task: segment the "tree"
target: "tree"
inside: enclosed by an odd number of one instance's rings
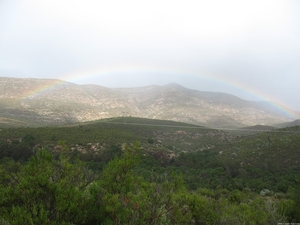
[[[2,173],[5,178],[5,182],[1,179],[0,190],[1,194],[0,207],[0,213],[4,220],[8,221],[12,224],[72,224],[81,223],[87,219],[87,206],[89,203],[84,191],[94,178],[92,173],[88,171],[83,163],[77,160],[71,164],[66,154],[62,153],[58,159],[55,159],[51,153],[45,149],[40,149],[36,153],[25,166],[18,167],[18,170],[9,170],[2,167]]]
[[[90,217],[95,219],[90,224],[179,224],[186,224],[191,221],[191,214],[187,206],[183,204],[184,200],[183,193],[187,193],[183,184],[183,179],[174,174],[170,180],[167,178],[161,183],[154,182],[150,183],[146,181],[141,177],[134,175],[133,169],[139,164],[139,149],[137,145],[132,148],[126,147],[125,152],[121,158],[117,157],[108,163],[102,172],[99,180],[95,181],[90,187],[91,197],[95,202],[89,210],[91,213]]]

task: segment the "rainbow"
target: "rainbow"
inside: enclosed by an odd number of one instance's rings
[[[144,73],[153,74],[162,74],[172,76],[182,76],[180,77],[188,76],[196,78],[200,78],[220,83],[222,84],[241,91],[246,92],[254,97],[263,101],[267,102],[273,107],[285,114],[288,118],[295,119],[299,117],[295,112],[289,109],[284,103],[277,99],[271,96],[264,92],[254,88],[246,84],[233,79],[227,78],[218,74],[214,73],[210,71],[205,71],[193,70],[179,67],[157,66],[154,67],[149,65],[130,65],[121,65],[115,66],[94,68],[89,70],[78,71],[71,73],[61,75],[61,80],[50,80],[46,83],[35,90],[33,90],[26,94],[22,99],[24,99],[44,93],[49,92],[58,86],[66,85],[68,82],[77,83],[82,83],[85,79],[96,77],[100,77],[117,74],[139,74],[140,76]]]
[[[45,93],[50,92],[57,88],[57,87],[65,85],[69,83],[69,82],[63,80],[53,79],[49,79],[45,80],[44,84],[40,85],[35,89],[31,90],[24,94],[23,95],[20,99],[17,99],[20,101],[26,99],[33,98],[36,96],[41,95]]]

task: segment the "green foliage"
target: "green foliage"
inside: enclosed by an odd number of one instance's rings
[[[297,163],[299,148],[299,135],[295,133],[285,133],[281,135],[272,132],[268,136],[262,133],[245,137],[226,143],[213,143],[204,138],[200,145],[198,136],[210,135],[207,131],[199,132],[194,129],[180,131],[176,128],[153,129],[132,127],[125,125],[119,126],[112,124],[91,124],[86,126],[58,128],[20,129],[1,132],[0,143],[0,216],[0,223],[13,224],[275,224],[279,222],[298,222],[300,213],[299,186],[300,175]],[[259,192],[265,188],[275,192],[267,196],[260,196]],[[127,145],[124,151],[124,143],[132,143],[134,139],[141,142],[141,148],[137,145]],[[282,169],[272,164],[281,158]],[[47,145],[47,149],[36,150],[37,145]],[[290,157],[291,166],[285,161]],[[232,158],[232,152],[236,152],[236,157]],[[187,149],[182,153],[177,149]],[[57,142],[57,137],[64,141]]]
[[[295,187],[295,180],[300,179],[299,170],[300,166],[299,161],[300,156],[299,127],[288,128],[267,133],[263,133],[235,138],[230,134],[221,131],[206,129],[202,127],[169,121],[151,120],[139,118],[126,118],[128,124],[124,125],[124,117],[83,124],[77,126],[3,129],[0,134],[0,158],[11,158],[15,160],[26,161],[33,153],[34,146],[46,146],[50,150],[54,152],[61,149],[62,144],[57,144],[58,138],[65,141],[64,145],[68,147],[72,158],[78,157],[83,161],[87,162],[90,169],[101,171],[115,155],[122,156],[122,146],[126,143],[132,143],[138,139],[143,151],[140,165],[134,169],[135,174],[142,176],[150,182],[152,174],[159,175],[173,171],[182,172],[188,189],[193,190],[200,188],[207,188],[214,189],[219,186],[231,190],[248,188],[258,193],[264,189],[286,193],[289,187]],[[145,124],[148,126],[137,126],[129,124]],[[236,156],[232,157],[233,152]],[[155,126],[158,124],[163,126]]]
[[[35,145],[35,138],[30,134],[25,135],[22,139],[22,141],[24,144],[29,146],[32,147]]]
[[[1,192],[0,213],[4,219],[13,224],[76,224],[86,220],[87,212],[84,208],[89,204],[83,194],[83,190],[93,179],[90,173],[81,162],[77,161],[70,163],[67,157],[61,154],[58,160],[54,159],[50,152],[45,149],[40,149],[30,160],[24,167],[18,164],[10,163],[2,165],[2,170],[4,177],[1,181],[0,188]]]
[[[0,159],[5,157],[14,159],[15,160],[27,161],[30,156],[31,156],[33,152],[32,150],[35,144],[34,138],[32,135],[28,134],[21,139],[7,140],[0,140]]]
[[[294,188],[291,188],[291,190],[289,190],[291,197],[292,201],[288,202],[287,201],[283,207],[282,205],[282,210],[286,210],[286,212],[288,219],[289,222],[293,222],[296,223],[300,221],[300,187],[299,185]]]
[[[217,211],[215,209],[215,200],[210,199],[206,197],[197,194],[193,194],[191,195],[187,195],[188,199],[187,198],[187,203],[192,213],[192,217],[194,221],[198,224],[213,224],[217,223],[218,220],[219,222],[219,215]]]
[[[149,139],[147,140],[149,144],[153,144],[154,142],[155,141],[151,138],[147,138]]]
[[[90,188],[92,198],[96,199],[96,203],[90,211],[96,215],[94,223],[113,224],[181,224],[190,220],[187,213],[182,213],[180,205],[175,201],[181,198],[176,195],[183,188],[183,180],[174,176],[173,182],[167,181],[160,183],[151,183],[147,182],[140,177],[134,175],[133,168],[139,163],[138,148],[136,145],[134,148],[127,148],[122,158],[117,157],[113,160],[109,162],[107,166],[102,172],[99,180],[93,183]]]

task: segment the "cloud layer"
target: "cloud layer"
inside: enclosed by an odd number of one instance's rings
[[[300,110],[299,96],[300,70],[300,4],[296,1],[186,1],[122,1],[39,1],[35,0],[13,1],[3,0],[0,5],[0,76],[50,78],[66,79],[79,83],[92,83],[112,87],[129,87],[154,84],[164,84],[170,82],[177,82],[187,87],[201,90],[224,91],[249,99],[257,99],[257,95],[267,100],[281,102],[292,108]]]

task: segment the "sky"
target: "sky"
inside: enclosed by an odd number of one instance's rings
[[[292,109],[300,110],[300,0],[253,0],[249,1],[231,0],[192,1],[160,0],[143,1],[137,0],[112,0],[108,1],[76,0],[0,0],[0,77],[37,78],[56,78],[80,84],[96,84],[108,87],[135,87],[155,84],[162,85],[175,82],[189,88],[204,91],[214,91],[230,93],[247,100],[263,100],[282,104]]]

